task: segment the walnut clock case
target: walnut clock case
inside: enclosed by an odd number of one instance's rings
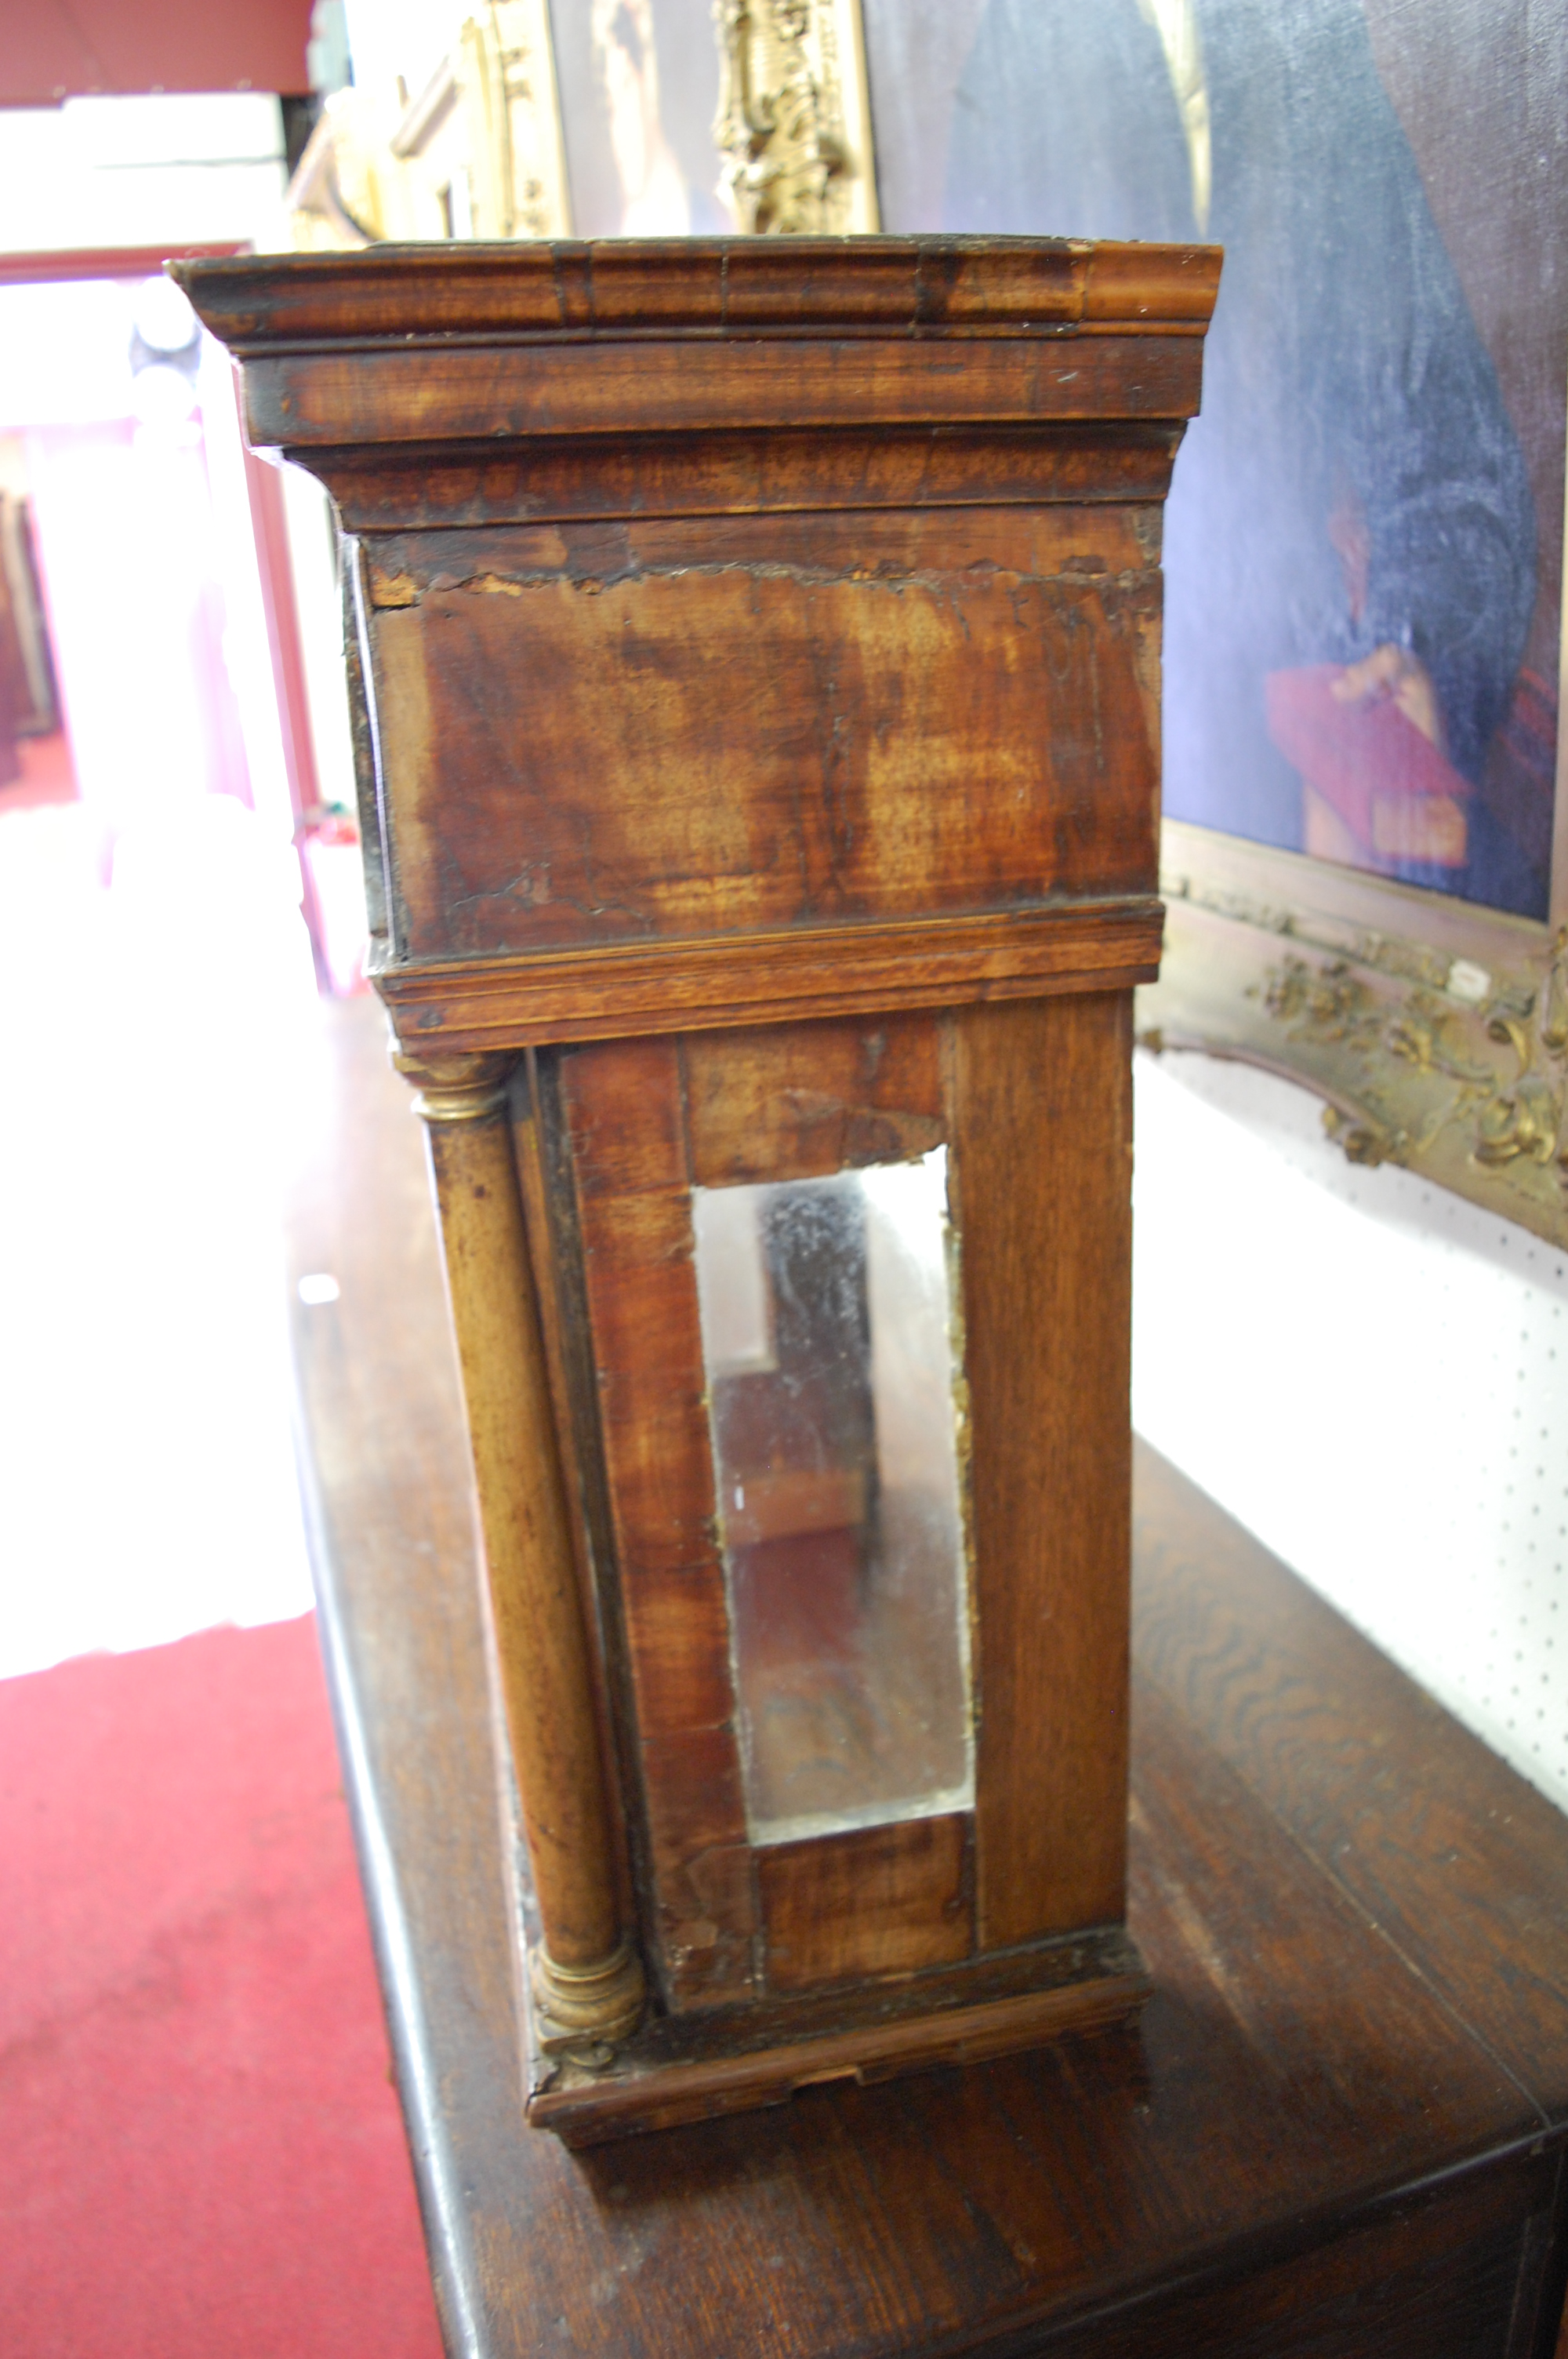
[[[178,274],[205,322],[240,356],[248,435],[316,473],[341,515],[374,974],[427,1128],[532,1892],[529,2118],[576,2143],[781,2099],[806,2082],[992,2055],[1130,2012],[1148,1987],[1123,1926],[1130,1512],[1130,995],[1158,970],[1160,508],[1199,380],[1219,260],[1213,249],[873,238],[428,248],[184,266]]]

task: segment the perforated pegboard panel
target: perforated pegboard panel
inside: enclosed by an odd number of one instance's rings
[[[1138,1058],[1135,1206],[1134,1421],[1148,1439],[1355,1622],[1435,1696],[1563,1808],[1568,1800],[1568,1256],[1507,1223],[1395,1169],[1358,1169],[1323,1136],[1319,1101],[1274,1077],[1201,1057]]]

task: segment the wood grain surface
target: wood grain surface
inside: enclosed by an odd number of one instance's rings
[[[798,333],[803,321],[818,333],[939,336],[984,330],[1032,336],[1108,324],[1131,334],[1200,333],[1214,308],[1220,249],[1030,238],[886,238],[683,239],[674,265],[665,241],[565,241],[379,248],[368,254],[177,264],[174,273],[214,333],[238,352],[385,341],[648,335],[682,329],[704,336]],[[411,318],[407,292],[410,265],[417,263],[424,300]]]
[[[607,347],[601,340],[476,347],[398,344],[348,353],[265,353],[247,360],[243,376],[244,426],[253,447],[282,449],[301,461],[319,448],[381,442],[442,445],[509,437],[849,426],[885,421],[896,427],[946,428],[986,418],[1001,424],[1099,419],[1112,411],[1143,424],[1190,417],[1198,409],[1202,352],[1197,334],[1093,333],[1083,331],[1043,338],[974,339],[957,359],[938,342],[758,336],[715,344],[690,338],[640,338]]]
[[[707,1187],[806,1178],[925,1154],[946,1135],[937,1026],[929,1016],[892,1017],[850,1024],[774,1027],[748,1033],[698,1034],[683,1038],[680,1050],[692,1180]]]
[[[1166,493],[1183,429],[1180,421],[1137,419],[1109,425],[1085,420],[914,426],[840,424],[830,436],[803,429],[733,429],[587,438],[540,435],[498,446],[381,445],[333,451],[315,463],[329,470],[346,530],[370,538],[400,530],[609,518],[983,506],[1125,501],[1151,512]]]
[[[779,1992],[856,1977],[911,1972],[967,1958],[973,1945],[972,1899],[968,1890],[970,1817],[957,1814],[906,1820],[812,1841],[770,1846],[759,1858],[759,1883],[769,1985]]]
[[[675,2009],[742,2000],[754,1991],[757,1908],[737,1745],[724,1576],[718,1543],[677,1043],[634,1041],[583,1049],[561,1060],[561,1099],[574,1183],[615,1570],[603,1610],[622,1624],[631,1679],[637,1785],[648,1831],[647,1961],[667,2006]]]
[[[449,1047],[472,1050],[665,1034],[699,1027],[745,1027],[781,1019],[937,1008],[981,1001],[1130,988],[1157,974],[1163,914],[1158,899],[1142,895],[928,922],[858,921],[850,928],[800,928],[783,932],[529,953],[520,958],[430,962],[397,967],[373,955],[373,976],[402,1034],[416,1043],[435,1033]]]
[[[503,1048],[1130,985],[1154,967],[1161,507],[1181,431],[1198,406],[1204,335],[1217,290],[1217,250],[1026,239],[544,244],[247,262],[181,274],[204,318],[240,356],[251,440],[292,453],[329,485],[350,533],[366,769],[362,802],[379,902],[375,978],[407,1042]]]
[[[1106,995],[965,1010],[952,1019],[957,1221],[962,1245],[978,1636],[977,1879],[980,1947],[989,1951],[1123,1915],[1130,1555],[1130,1009],[1125,996]]]
[[[549,1955],[562,1966],[590,1966],[613,1952],[623,1930],[616,1908],[618,1885],[581,1593],[549,1387],[549,1378],[505,1103],[483,1118],[429,1122],[427,1143],[444,1241],[448,1289],[460,1370],[503,1690],[534,1882]]]
[[[611,523],[392,538],[371,563],[372,641],[399,957],[418,961],[758,934],[843,921],[939,917],[1152,893],[1156,886],[1160,578],[1136,511],[1103,506]]]
[[[1563,2289],[1562,2155],[1568,2134],[1568,1847],[1561,1817],[1150,1452],[1138,1458],[1130,1916],[1157,1987],[1137,2027],[875,2088],[827,2085],[772,2112],[661,2133],[579,2156],[523,2125],[507,1859],[459,1403],[415,1117],[384,1060],[375,1010],[364,1001],[328,1010],[334,1107],[290,1220],[290,1268],[335,1274],[341,1299],[294,1310],[326,1643],[449,2348],[493,2359],[569,2350],[622,2359],[891,2359],[891,2354],[1256,2354],[1274,2359],[1549,2358]]]

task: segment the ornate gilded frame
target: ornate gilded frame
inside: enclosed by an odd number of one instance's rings
[[[1400,1164],[1558,1245],[1568,1245],[1568,940],[1563,782],[1559,760],[1552,923],[1544,925],[1167,819],[1163,825],[1162,885],[1168,912],[1161,980],[1139,993],[1139,1038],[1156,1051],[1197,1050],[1253,1064],[1304,1085],[1325,1100],[1324,1126],[1355,1162]]]
[[[382,242],[570,236],[573,231],[549,0],[477,0],[456,44],[418,94],[390,114],[376,93],[350,88],[330,99],[294,176],[286,202],[290,242],[297,250],[343,250]],[[861,234],[880,228],[860,0],[716,0],[713,24],[721,76],[714,135],[725,190],[741,231],[752,234]]]
[[[720,51],[720,99],[714,140],[727,159],[723,180],[742,229],[755,234],[870,234],[880,227],[860,0],[715,0],[715,27]]]

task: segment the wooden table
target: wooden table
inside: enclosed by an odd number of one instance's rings
[[[806,2092],[784,2108],[574,2154],[523,2125],[504,1869],[507,1830],[457,1389],[418,1135],[406,1091],[386,1068],[379,1010],[364,1000],[330,1008],[331,1116],[293,1204],[290,1274],[332,1273],[341,1299],[294,1311],[322,1625],[439,2305],[452,2354],[616,2354],[616,2359],[868,2359],[868,2354],[1405,2354],[1419,2359],[1549,2359],[1568,2268],[1568,1831],[1563,1819],[1149,1450],[1139,1457],[1131,1922],[1157,1984],[1140,2025],[966,2071]]]

